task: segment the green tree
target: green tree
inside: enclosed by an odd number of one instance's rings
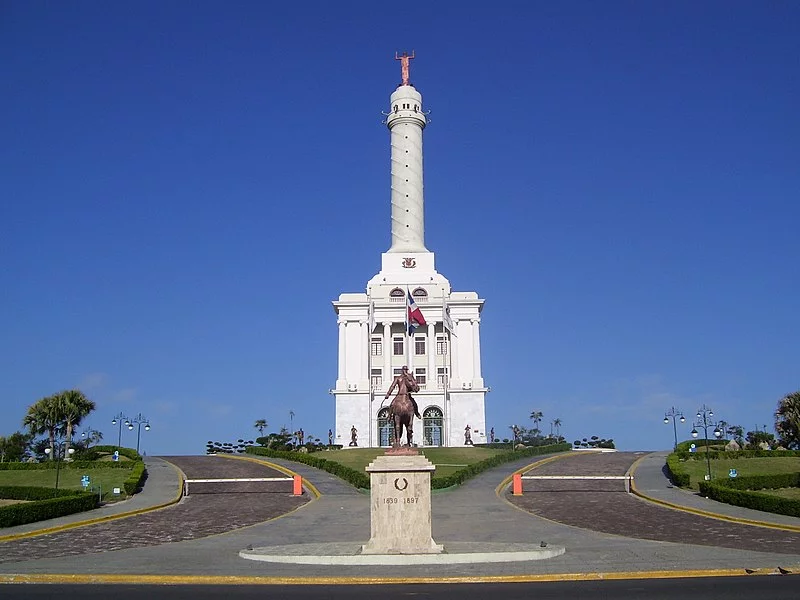
[[[52,461],[55,457],[55,441],[61,422],[58,412],[57,400],[55,396],[48,396],[41,399],[30,406],[23,420],[23,424],[29,431],[33,435],[38,435],[47,434],[49,441],[49,446],[51,450],[49,457]]]
[[[563,424],[561,419],[559,418],[555,418],[552,423],[555,429],[557,439],[558,438],[560,438],[560,428]]]
[[[539,424],[543,418],[543,413],[540,411],[534,411],[530,414],[530,418],[534,423],[534,435],[538,435],[540,433]]]
[[[255,421],[254,427],[258,430],[260,435],[263,435],[263,430],[267,427],[268,423],[265,419],[259,419]]]
[[[33,439],[33,435],[20,432],[16,432],[7,437],[0,436],[0,462],[17,462],[21,461],[26,457],[30,445]]]
[[[81,421],[91,413],[96,407],[95,403],[87,398],[80,390],[73,389],[63,391],[55,395],[56,408],[58,417],[61,422],[65,436],[65,457],[68,456],[69,447],[72,442],[72,438],[75,428],[80,425]]]
[[[777,433],[780,444],[788,449],[800,449],[800,391],[796,391],[785,396],[779,401],[777,409],[775,413],[775,429]]]

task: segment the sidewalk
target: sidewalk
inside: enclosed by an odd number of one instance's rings
[[[143,457],[148,473],[148,477],[142,491],[123,501],[107,504],[96,509],[53,519],[0,529],[0,541],[32,533],[62,529],[73,525],[112,519],[125,515],[148,511],[180,501],[182,478],[178,470],[169,463],[159,458],[151,457]]]
[[[800,518],[748,509],[714,501],[693,492],[674,487],[666,475],[665,466],[668,451],[649,453],[636,466],[634,474],[634,484],[637,494],[644,498],[671,505],[694,512],[709,513],[721,517],[760,524],[800,529]]]

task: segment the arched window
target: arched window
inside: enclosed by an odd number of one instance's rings
[[[405,302],[405,290],[398,288],[394,288],[389,294],[389,299],[391,303],[398,303]]]
[[[383,447],[387,447],[392,445],[394,436],[394,424],[388,419],[389,411],[388,407],[384,407],[378,412],[377,419],[377,424],[379,445]]]
[[[417,303],[427,302],[428,298],[428,295],[425,289],[421,288],[417,288],[413,290],[412,295],[414,299]]]
[[[443,446],[443,412],[437,407],[428,407],[423,414],[423,446]]]

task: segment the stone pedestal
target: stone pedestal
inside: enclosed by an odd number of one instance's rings
[[[431,536],[431,493],[430,478],[436,467],[422,455],[387,455],[379,456],[365,468],[370,473],[371,495],[371,536],[369,542],[362,547],[362,554],[434,554],[442,552],[443,547],[435,543]]]

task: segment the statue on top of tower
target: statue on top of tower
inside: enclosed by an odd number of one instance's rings
[[[403,52],[401,56],[396,52],[395,60],[401,60],[401,79],[402,77],[401,85],[410,85],[410,60],[415,58],[415,53],[413,50],[410,56],[407,52]]]

